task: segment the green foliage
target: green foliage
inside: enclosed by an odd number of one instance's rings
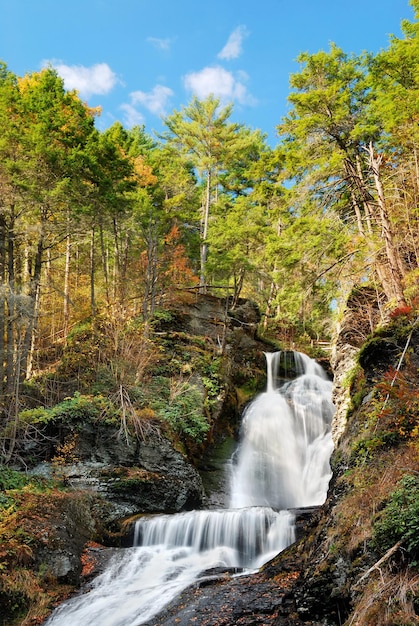
[[[8,509],[13,511],[15,502],[14,501],[13,493],[18,493],[22,491],[40,492],[48,488],[48,481],[40,477],[34,477],[19,471],[14,470],[6,466],[0,465],[0,511]]]
[[[206,403],[209,407],[215,402],[219,392],[220,388],[218,382],[214,378],[202,377],[202,382],[205,388],[207,394],[206,399]]]
[[[155,400],[152,406],[163,420],[167,421],[173,431],[182,437],[186,437],[191,439],[197,443],[201,443],[209,429],[209,424],[204,414],[204,399],[203,394],[197,386],[181,380],[172,380],[171,385],[169,390],[166,380],[165,388],[160,398]]]
[[[152,320],[150,321],[155,321],[158,323],[160,322],[169,323],[173,321],[174,317],[173,313],[169,311],[161,309],[156,309],[153,314]]]
[[[412,312],[407,313],[397,314],[393,311],[390,315],[390,322],[376,329],[372,338],[371,341],[375,340],[377,341],[381,338],[391,338],[398,342],[402,345],[407,339],[412,329]]]
[[[106,423],[117,423],[117,411],[109,399],[99,395],[95,396],[85,395],[76,392],[73,397],[66,398],[64,401],[51,408],[46,408],[40,407],[32,409],[25,409],[19,413],[19,421],[28,424],[47,424],[51,422],[57,422],[61,421],[75,425],[83,423],[85,421],[92,421],[101,420]]]
[[[383,432],[378,435],[374,435],[370,437],[361,439],[352,445],[351,462],[360,465],[372,459],[379,450],[383,450],[396,445],[401,442],[401,437],[397,431],[390,431],[386,432]]]
[[[13,499],[7,494],[5,492],[10,490],[21,489],[28,484],[29,480],[25,474],[4,466],[0,466],[0,511],[9,507],[13,504]]]
[[[0,490],[4,491],[12,489],[20,489],[26,485],[30,482],[30,478],[21,472],[17,471],[5,466],[0,466]]]
[[[412,564],[417,567],[419,563],[419,477],[416,475],[406,474],[399,482],[396,489],[391,493],[385,506],[374,525],[374,546],[381,553],[385,552],[400,540]]]

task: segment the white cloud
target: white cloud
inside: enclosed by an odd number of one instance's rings
[[[163,51],[169,51],[172,43],[172,39],[168,38],[161,39],[163,38],[148,37],[147,40],[150,43],[156,48]]]
[[[124,124],[129,128],[139,125],[139,126],[143,125],[145,121],[144,117],[141,112],[139,112],[132,104],[125,103],[120,106],[120,109],[124,111]]]
[[[118,82],[117,76],[106,63],[99,63],[89,67],[78,65],[70,66],[62,63],[52,62],[45,63],[53,66],[64,81],[64,85],[67,90],[77,90],[81,96],[87,98],[92,95],[104,95],[110,92]]]
[[[229,60],[234,59],[239,57],[242,52],[242,43],[245,37],[249,34],[247,28],[244,26],[238,26],[230,35],[227,42],[223,48],[217,56],[221,59]]]
[[[159,116],[163,116],[166,114],[169,101],[174,94],[174,92],[169,88],[162,85],[157,85],[149,92],[137,91],[130,93],[131,100],[133,105],[139,104],[155,115]]]
[[[234,100],[241,104],[254,104],[255,100],[248,91],[244,83],[247,77],[244,72],[240,72],[237,78],[230,72],[220,66],[211,66],[202,69],[198,72],[188,74],[183,78],[185,88],[194,94],[200,99],[204,99],[212,94],[223,102],[233,101]]]

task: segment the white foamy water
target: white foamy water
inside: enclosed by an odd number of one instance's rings
[[[276,381],[281,353],[267,354],[267,389],[250,404],[243,417],[241,441],[232,461],[230,508],[220,510],[194,511],[172,515],[159,515],[142,518],[136,522],[133,548],[118,550],[104,572],[95,579],[88,591],[60,605],[45,624],[51,626],[139,626],[154,616],[184,589],[202,576],[209,575],[214,568],[243,568],[249,571],[255,570],[294,541],[294,516],[285,509],[324,503],[331,474],[329,460],[332,449],[330,426],[334,408],[331,402],[331,385],[320,366],[306,356],[296,352],[295,358],[296,380],[279,385]]]

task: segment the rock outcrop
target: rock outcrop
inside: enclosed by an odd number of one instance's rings
[[[77,462],[55,465],[49,462],[36,466],[31,473],[49,478],[59,477],[67,487],[101,496],[108,505],[108,522],[113,523],[117,520],[140,513],[159,512],[177,512],[201,507],[204,500],[204,490],[199,473],[173,446],[167,438],[157,433],[150,435],[146,441],[140,442],[132,437],[121,439],[117,430],[109,427],[96,427],[95,431],[81,429],[72,453]]]

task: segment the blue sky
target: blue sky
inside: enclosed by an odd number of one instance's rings
[[[67,88],[77,88],[81,98],[91,106],[102,106],[102,113],[96,124],[102,130],[118,119],[127,127],[142,123],[149,134],[163,130],[162,117],[188,104],[194,94],[202,98],[213,92],[225,102],[234,101],[233,119],[267,134],[271,146],[276,142],[275,127],[286,113],[290,74],[298,70],[296,58],[301,51],[314,52],[328,48],[331,40],[349,53],[374,52],[387,47],[390,33],[399,36],[401,19],[413,20],[413,12],[407,0],[206,0],[67,0],[0,0],[0,58],[19,76],[38,70],[50,63],[64,79]]]

